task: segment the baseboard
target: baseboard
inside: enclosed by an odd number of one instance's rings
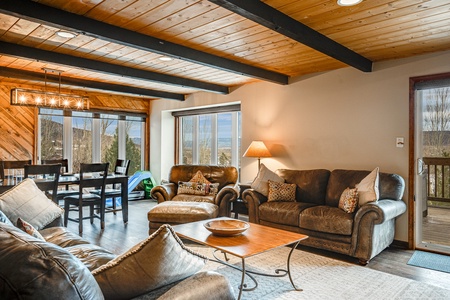
[[[402,249],[409,249],[409,245],[408,242],[404,241],[394,240],[392,244],[389,246],[392,247]]]

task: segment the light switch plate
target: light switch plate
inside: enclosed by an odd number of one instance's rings
[[[396,140],[396,147],[401,148],[405,147],[404,146],[404,138],[402,137],[397,137]]]

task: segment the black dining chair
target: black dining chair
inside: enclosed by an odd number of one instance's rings
[[[19,160],[9,161],[4,160],[0,161],[0,179],[4,179],[9,176],[10,178],[11,176],[10,174],[6,174],[6,170],[21,170],[23,171],[25,165],[28,165],[32,163],[32,160]]]
[[[112,208],[110,207],[105,207],[105,213],[112,212],[116,215],[116,212],[122,210],[117,208],[116,198],[121,197],[121,191],[120,184],[116,185],[118,186],[112,186],[112,188],[108,188],[108,186],[105,190],[105,197],[106,199],[111,198],[112,200]],[[128,172],[130,164],[130,160],[126,160],[118,159],[116,161],[114,172],[115,175],[127,175],[128,177]],[[93,190],[90,192],[98,195],[100,194],[100,190]]]
[[[91,164],[80,164],[80,177],[79,190],[78,194],[64,197],[64,226],[67,226],[69,220],[79,222],[79,233],[82,233],[83,229],[83,219],[90,219],[91,224],[93,224],[95,218],[100,218],[101,229],[104,229],[105,223],[105,191],[106,181],[109,165],[109,163],[93,163]],[[95,188],[100,190],[100,195],[87,192],[83,194],[83,189]],[[83,217],[83,206],[90,206],[90,215],[87,217]],[[69,211],[78,211],[78,219],[69,218]],[[94,209],[98,209],[99,215],[94,213]]]
[[[56,198],[52,196],[53,199],[56,199],[56,203],[59,203],[59,201],[64,199],[64,197],[72,195],[77,195],[78,193],[78,189],[74,190],[69,185],[65,185],[65,189],[57,189],[56,196]],[[41,163],[44,164],[61,164],[61,173],[68,173],[69,170],[68,165],[68,159],[50,159],[46,160],[42,160]]]
[[[39,189],[43,191],[46,195],[56,203],[59,201],[56,198],[61,168],[61,164],[46,164],[44,165],[24,165],[24,178],[33,178],[35,182]]]

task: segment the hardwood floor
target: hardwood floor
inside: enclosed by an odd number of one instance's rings
[[[100,228],[99,220],[95,220],[93,225],[89,224],[88,220],[84,220],[84,227],[83,237],[93,243],[101,246],[117,254],[121,254],[136,244],[148,237],[148,228],[147,213],[157,202],[153,200],[140,200],[138,201],[130,201],[129,208],[129,221],[127,225],[123,225],[121,211],[115,215],[109,212],[106,216],[106,225],[103,231]],[[450,274],[407,265],[407,263],[414,251],[401,249],[393,247],[389,247],[373,259],[366,267],[372,269],[404,277],[423,282],[445,288],[449,289]],[[357,259],[352,258],[347,256],[325,251],[302,246],[300,249],[358,265]],[[74,222],[69,222],[68,228],[74,232],[78,233],[78,224]],[[241,219],[246,220],[246,216],[240,215]]]

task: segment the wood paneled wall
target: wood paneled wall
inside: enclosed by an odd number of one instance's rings
[[[10,91],[14,88],[26,88],[38,90],[42,90],[42,88],[5,81],[0,82],[0,160],[15,160],[32,159],[35,163],[37,155],[36,150],[37,117],[38,109],[33,107],[10,105]],[[118,95],[65,90],[61,90],[62,93],[75,93],[88,96],[90,101],[90,108],[97,109],[117,111],[136,112],[149,114],[149,100]],[[149,153],[149,140],[148,135],[145,137],[146,153]],[[148,155],[145,155],[145,165],[148,169]],[[149,120],[147,120],[146,128],[148,134]]]

